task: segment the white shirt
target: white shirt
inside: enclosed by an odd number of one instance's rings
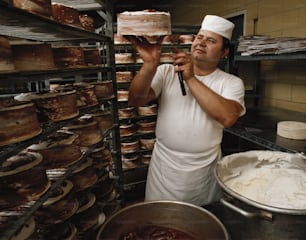
[[[221,156],[220,144],[222,140],[223,132],[223,125],[216,121],[203,111],[185,84],[187,95],[183,96],[180,88],[178,76],[174,70],[174,66],[169,64],[165,64],[159,66],[152,82],[151,86],[159,98],[159,103],[158,116],[156,130],[156,142],[151,160],[147,182],[146,196],[146,200],[179,200],[201,205],[207,204],[214,201],[219,191],[216,181],[213,175],[214,164]],[[245,113],[244,102],[244,86],[241,79],[233,75],[226,73],[217,68],[214,72],[206,76],[196,76],[197,79],[221,96],[228,99],[234,100],[240,103],[244,110],[241,115]]]

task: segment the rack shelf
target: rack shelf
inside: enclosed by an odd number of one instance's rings
[[[234,135],[242,138],[246,140],[262,147],[266,149],[273,150],[289,152],[306,154],[306,140],[297,140],[287,139],[277,135],[277,122],[286,120],[287,121],[306,121],[306,114],[281,109],[273,108],[257,108],[253,109],[248,109],[246,115],[242,117],[238,120],[237,124],[231,128],[225,129],[224,131]]]
[[[67,41],[87,42],[90,41],[101,41],[110,42],[111,38],[107,36],[87,31],[70,25],[70,26],[56,22],[53,20],[46,17],[36,15],[17,8],[15,8],[7,4],[2,1],[0,4],[0,31],[2,35],[20,38],[24,39],[40,41],[44,42]]]
[[[255,55],[247,56],[235,55],[234,60],[235,61],[254,61],[273,60],[281,61],[296,60],[306,60],[306,53],[304,52],[298,52],[296,53],[285,54],[271,55]]]

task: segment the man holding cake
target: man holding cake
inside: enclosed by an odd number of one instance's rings
[[[203,21],[201,27],[192,44],[190,53],[180,52],[173,54],[174,64],[160,64],[161,36],[155,44],[150,43],[143,37],[127,36],[137,50],[144,62],[141,68],[131,83],[129,91],[129,105],[134,106],[142,106],[157,98],[159,102],[158,116],[156,128],[156,139],[148,174],[145,200],[172,200],[183,201],[202,206],[218,200],[221,192],[214,176],[214,165],[221,156],[221,144],[223,133],[223,128],[232,126],[245,112],[244,99],[244,86],[241,79],[233,75],[224,72],[217,67],[220,59],[224,58],[228,55],[231,36],[234,24],[223,18],[213,15],[206,15]],[[182,72],[183,82],[187,95],[182,95],[178,76],[178,72]]]

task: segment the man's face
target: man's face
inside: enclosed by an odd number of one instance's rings
[[[195,61],[204,62],[217,62],[226,55],[224,50],[222,50],[223,42],[223,37],[220,35],[210,31],[204,30],[200,30],[197,35],[196,35],[191,47],[191,54],[193,58]]]

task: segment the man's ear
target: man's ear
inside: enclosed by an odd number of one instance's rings
[[[222,50],[222,53],[221,58],[226,58],[229,53],[229,48],[226,48]]]

